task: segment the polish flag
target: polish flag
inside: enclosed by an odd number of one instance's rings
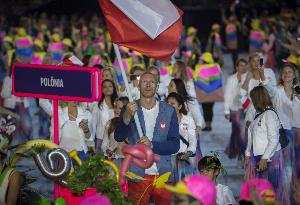
[[[182,11],[174,6],[169,0],[98,0],[100,6],[105,17],[106,23],[113,43],[126,47],[139,52],[149,57],[152,57],[159,60],[169,61],[177,48],[181,37],[182,29]]]

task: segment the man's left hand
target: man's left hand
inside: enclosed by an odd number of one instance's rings
[[[147,136],[143,136],[138,142],[138,143],[147,145],[148,146],[151,148],[152,148],[152,144],[150,140],[149,140]]]

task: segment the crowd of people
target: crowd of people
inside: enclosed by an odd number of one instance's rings
[[[95,153],[103,153],[106,158],[114,162],[120,167],[124,156],[121,149],[125,145],[144,144],[150,147],[154,153],[160,155],[160,160],[147,170],[132,165],[130,170],[146,180],[128,180],[128,194],[134,204],[150,204],[151,199],[155,204],[216,204],[223,205],[237,203],[229,187],[218,183],[216,178],[224,170],[217,155],[202,156],[200,143],[202,132],[212,132],[213,108],[215,102],[224,101],[224,117],[232,123],[232,130],[230,140],[224,149],[229,158],[244,160],[247,180],[242,185],[239,204],[276,204],[291,205],[300,203],[300,121],[300,85],[299,79],[300,57],[300,28],[299,9],[295,10],[282,9],[281,13],[271,16],[264,15],[250,20],[246,18],[238,19],[232,9],[228,18],[225,11],[221,11],[223,23],[213,23],[205,50],[198,38],[196,27],[187,27],[183,33],[180,43],[170,62],[161,62],[124,47],[119,47],[129,82],[129,89],[126,89],[107,29],[103,25],[103,20],[96,15],[89,18],[75,16],[65,17],[48,16],[43,13],[37,17],[21,17],[17,25],[8,25],[4,18],[0,18],[0,36],[1,50],[0,69],[5,76],[2,82],[1,103],[6,113],[15,114],[17,128],[12,141],[14,145],[38,138],[53,140],[53,108],[51,100],[17,97],[12,94],[12,63],[59,65],[77,65],[77,61],[72,61],[74,55],[83,63],[84,67],[96,67],[102,72],[102,99],[98,102],[89,103],[65,101],[59,101],[59,145],[68,152],[76,150],[82,162]],[[9,186],[16,187],[20,178],[11,169],[9,173],[3,172],[6,158],[1,146],[0,170],[7,183],[5,192],[0,187],[0,199],[8,204],[17,203]],[[234,73],[228,77],[224,86],[222,82],[223,73],[230,72],[224,68],[225,61],[223,55],[224,50],[231,53]],[[249,37],[249,59],[244,59],[238,57],[240,35]],[[154,186],[145,192],[155,179],[167,172],[172,172],[166,189],[159,189]],[[136,113],[140,122],[143,136],[139,136],[134,119]],[[225,43],[222,43],[221,28],[225,28]],[[132,94],[134,101],[130,102],[128,98],[128,91]],[[13,174],[13,182],[9,183],[9,178]],[[183,183],[185,187],[184,192],[180,189]],[[207,186],[201,188],[201,183]]]

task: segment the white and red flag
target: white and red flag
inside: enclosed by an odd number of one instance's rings
[[[135,51],[137,51],[149,57],[165,61],[169,60],[177,48],[181,37],[182,29],[182,17],[183,12],[172,4],[169,0],[98,0],[100,6],[103,12],[110,35],[113,43],[127,47]]]

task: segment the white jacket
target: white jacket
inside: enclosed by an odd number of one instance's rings
[[[246,76],[246,74],[243,74],[241,78],[243,79],[240,82],[237,77],[237,73],[234,74],[228,77],[225,88],[224,95],[224,114],[230,114],[230,110],[235,111],[241,110],[242,106],[240,99],[240,90],[243,82]]]
[[[246,156],[250,156],[250,155],[251,146],[253,146],[253,150],[254,156],[262,155],[262,159],[266,159],[270,160],[276,151],[280,150],[281,148],[279,141],[279,135],[280,123],[278,118],[275,112],[271,110],[267,110],[255,119],[251,124],[250,129],[248,129],[248,140],[246,152],[245,151]]]
[[[189,141],[189,145],[187,148],[187,146],[181,139],[180,142],[180,148],[178,152],[179,153],[190,151],[194,153],[196,152],[197,139],[196,138],[195,123],[193,119],[190,116],[186,115],[182,115],[181,122],[180,120],[179,127],[179,133],[188,143]]]
[[[205,127],[205,124],[203,116],[201,112],[199,104],[197,100],[196,92],[194,82],[192,79],[190,79],[187,81],[186,88],[187,92],[189,96],[193,98],[193,100],[187,102],[188,106],[189,115],[191,115],[194,120],[194,121],[197,127],[198,126],[202,128]]]
[[[293,124],[293,111],[297,110],[297,106],[300,107],[300,101],[297,97],[293,97],[293,100],[289,99],[285,92],[284,87],[282,86],[276,86],[276,87],[268,85],[267,83],[265,87],[266,87],[272,99],[273,104],[276,109],[282,124],[285,129],[291,129]],[[299,116],[298,114],[298,118],[300,118]]]

